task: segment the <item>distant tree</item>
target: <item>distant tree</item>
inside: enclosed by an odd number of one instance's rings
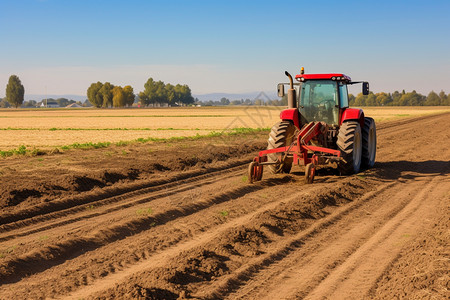
[[[426,97],[420,94],[418,94],[414,89],[412,92],[408,93],[403,93],[404,91],[402,93],[402,95],[400,99],[399,100],[398,105],[403,106],[419,106],[424,105],[424,104]]]
[[[139,92],[138,96],[139,98],[139,100],[142,106],[148,106],[150,104],[149,99],[146,93],[145,95],[145,92]]]
[[[178,84],[176,85],[175,85],[173,89],[175,96],[173,101],[179,104],[180,104],[184,102],[183,99],[184,95],[183,94],[183,89],[182,85]],[[194,102],[195,104],[195,99]],[[198,100],[197,101],[198,103]]]
[[[30,101],[24,101],[22,105],[22,107],[29,108],[38,106],[37,105],[37,101],[33,100],[28,100]]]
[[[169,103],[167,90],[164,82],[163,81],[159,81],[154,85],[156,86],[155,101],[160,104],[167,103]]]
[[[431,91],[428,95],[426,101],[425,100],[425,105],[430,106],[435,106],[440,105],[441,102],[441,98],[433,91]]]
[[[365,105],[368,106],[375,106],[377,105],[376,98],[376,97],[373,92],[370,92],[365,101]]]
[[[444,105],[448,106],[450,104],[449,100],[450,94],[448,95],[447,96],[443,90],[441,90],[440,94],[439,92],[440,101],[440,105]]]
[[[392,94],[392,98],[393,100],[392,105],[397,106],[399,105],[400,99],[402,96],[402,94],[400,92],[396,91]]]
[[[348,96],[349,106],[353,106],[355,101],[355,96],[352,94],[348,94]]]
[[[376,98],[376,105],[379,106],[385,106],[390,105],[391,102],[392,104],[392,98],[390,94],[387,94],[383,92],[375,94]]]
[[[165,85],[165,95],[167,103],[171,104],[172,105],[176,103],[174,102],[179,102],[179,94],[175,92],[175,85],[174,87],[171,83]]]
[[[9,108],[11,106],[8,101],[5,100],[7,99],[2,98],[4,99],[0,99],[0,108]]]
[[[356,97],[354,103],[355,106],[365,106],[366,104],[366,102],[367,96],[362,94],[363,93],[359,93]]]
[[[59,105],[60,107],[64,107],[75,102],[74,100],[70,100],[66,98],[60,98],[56,99],[56,101]]]
[[[24,99],[24,87],[21,82],[18,76],[14,75],[11,75],[9,79],[8,83],[6,87],[6,99],[10,104],[16,108],[17,108],[23,103]]]
[[[129,85],[128,85],[124,87],[123,90],[125,98],[125,105],[130,106],[128,107],[132,106],[135,100],[135,95],[133,91],[133,88]]]
[[[147,103],[147,105],[151,104],[162,103],[167,103],[167,95],[164,82],[160,81],[157,82],[152,79],[154,78],[149,78],[147,82],[145,83],[143,92],[139,94],[140,99]]]
[[[190,104],[194,103],[194,99],[192,95],[191,90],[188,85],[182,85],[180,89],[181,89],[181,97],[180,101],[185,104]]]
[[[88,88],[87,93],[88,99],[90,103],[94,106],[98,108],[102,107],[103,103],[103,96],[101,92],[100,91],[103,85],[101,82],[96,82],[98,83],[92,83],[90,87]]]
[[[223,96],[220,100],[220,104],[223,105],[228,105],[230,104],[230,100],[224,97]]]
[[[186,85],[182,85],[178,84],[174,86],[171,84],[166,84],[161,81],[154,81],[153,78],[149,78],[144,86],[144,91],[139,93],[139,99],[143,105],[147,105],[159,103],[160,104],[166,103],[171,104],[192,104],[197,101],[192,97],[190,88]]]
[[[113,106],[116,107],[124,107],[125,105],[126,96],[124,92],[122,87],[119,86],[115,86],[112,91],[113,97]]]
[[[102,87],[99,91],[102,96],[103,100],[102,106],[106,108],[108,107],[112,107],[113,105],[113,93],[114,85],[113,85],[109,82],[105,82]]]

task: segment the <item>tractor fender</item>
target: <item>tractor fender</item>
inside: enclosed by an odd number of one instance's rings
[[[340,124],[341,126],[343,122],[350,120],[358,120],[362,129],[364,126],[364,113],[362,109],[356,108],[347,108],[342,112]]]
[[[290,121],[298,128],[300,128],[300,122],[299,113],[297,108],[293,108],[289,109],[286,109],[280,112],[280,119],[284,121]]]

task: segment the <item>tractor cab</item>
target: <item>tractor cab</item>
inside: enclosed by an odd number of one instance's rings
[[[311,80],[303,83],[297,87],[298,103],[298,107],[302,120],[302,125],[314,121],[321,121],[330,124],[338,124],[339,108],[342,107],[339,100],[344,97],[339,95],[339,92],[337,82],[329,80]],[[347,88],[342,83],[340,87]]]
[[[367,82],[352,82],[350,77],[340,73],[322,74],[304,74],[304,69],[302,68],[300,73],[294,77],[299,83],[294,83],[291,76],[287,74],[290,80],[290,88],[288,91],[288,103],[289,109],[297,108],[299,117],[298,126],[303,125],[315,121],[324,122],[331,126],[335,125],[337,126],[342,123],[344,112],[349,106],[347,84],[363,83],[363,94],[367,96],[369,88]],[[284,97],[284,83],[278,85],[278,96]]]

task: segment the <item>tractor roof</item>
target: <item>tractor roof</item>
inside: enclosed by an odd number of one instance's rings
[[[326,79],[338,80],[351,81],[351,78],[349,76],[339,73],[333,73],[329,74],[299,74],[294,77],[299,81],[310,80],[328,80]]]

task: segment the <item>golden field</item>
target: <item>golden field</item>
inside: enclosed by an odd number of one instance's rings
[[[0,150],[9,150],[24,145],[28,148],[48,149],[78,143],[89,143],[131,141],[140,138],[165,138],[185,136],[205,135],[213,131],[218,132],[229,129],[242,127],[249,128],[269,128],[279,120],[279,112],[284,108],[278,107],[194,107],[190,108],[159,108],[137,109],[51,109],[47,110],[39,109],[6,109],[0,110]],[[366,116],[370,116],[379,122],[404,117],[411,117],[450,111],[450,107],[364,107]]]

